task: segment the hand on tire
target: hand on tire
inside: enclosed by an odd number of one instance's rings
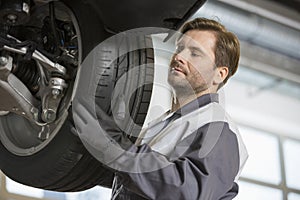
[[[86,148],[101,162],[104,164],[108,164],[112,162],[125,152],[124,151],[113,138],[114,135],[118,135],[122,134],[113,124],[113,120],[103,111],[99,108],[97,109],[97,117],[95,112],[94,113],[90,107],[91,103],[88,103],[83,100],[73,100],[73,116],[78,134]]]

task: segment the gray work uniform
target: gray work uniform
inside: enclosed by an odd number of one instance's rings
[[[140,200],[144,199],[167,200],[227,200],[232,199],[238,194],[238,186],[236,181],[245,162],[248,156],[245,146],[240,136],[236,127],[218,102],[218,94],[206,94],[187,104],[177,111],[173,113],[167,113],[151,123],[141,133],[135,145],[127,145],[127,151],[139,154],[150,155],[141,162],[136,162],[132,164],[132,168],[140,170],[132,171],[115,170],[115,176],[112,191],[112,200]],[[129,142],[123,137],[114,135],[113,138],[120,143]]]

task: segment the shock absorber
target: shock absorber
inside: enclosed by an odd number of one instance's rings
[[[39,89],[39,83],[40,77],[38,69],[34,60],[30,60],[28,61],[19,61],[14,65],[13,70],[14,75],[20,79],[28,88],[32,93],[33,94],[35,94]]]

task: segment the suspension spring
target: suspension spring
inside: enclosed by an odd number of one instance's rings
[[[14,66],[13,71],[14,75],[18,77],[27,87],[33,94],[36,94],[38,92],[39,88],[39,83],[40,77],[38,69],[36,64],[34,60],[31,60],[27,61],[18,61]]]

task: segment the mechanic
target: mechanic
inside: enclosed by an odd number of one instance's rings
[[[226,30],[224,26],[214,20],[202,18],[197,18],[186,23],[181,29],[181,33],[176,42],[176,51],[171,60],[168,77],[168,81],[174,92],[174,102],[170,111],[152,122],[143,130],[134,144],[118,129],[115,121],[100,110],[98,114],[101,130],[94,127],[85,128],[84,124],[80,125],[82,133],[89,129],[90,136],[103,130],[111,143],[105,143],[103,138],[98,140],[92,137],[82,139],[96,148],[102,146],[104,150],[100,152],[101,156],[107,160],[103,163],[109,170],[113,172],[114,176],[103,176],[103,185],[111,182],[113,177],[112,199],[117,200],[145,199],[182,200],[226,200],[233,199],[238,193],[237,179],[248,156],[246,149],[237,129],[218,101],[218,91],[237,70],[240,53],[240,47],[238,39],[234,34]],[[110,146],[118,145],[126,150],[115,153]],[[81,108],[75,113],[74,118],[86,111]],[[85,112],[85,121],[89,121]]]

